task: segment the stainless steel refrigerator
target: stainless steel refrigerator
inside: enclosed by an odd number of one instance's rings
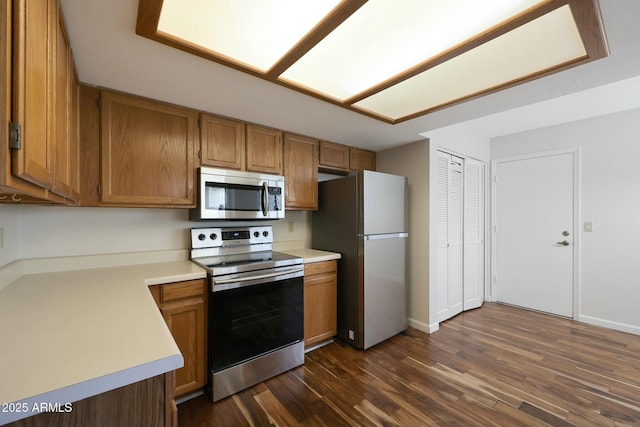
[[[345,177],[319,183],[319,209],[312,214],[312,248],[342,253],[342,257],[338,264],[337,327],[337,337],[358,348],[366,349],[406,329],[407,325],[406,304],[406,257],[408,234],[405,214],[406,204],[407,178],[399,176],[369,171],[360,171]]]

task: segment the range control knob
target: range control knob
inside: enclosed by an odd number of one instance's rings
[[[270,234],[269,233],[268,231],[263,231],[263,233],[262,233],[264,237],[266,237]]]
[[[260,235],[261,234],[257,231],[256,230],[253,234],[255,238],[258,238]]]
[[[204,241],[206,239],[206,235],[201,233],[201,234],[198,235],[198,238],[200,241]]]
[[[209,237],[210,237],[211,240],[216,240],[218,236],[217,235],[216,233],[211,233]]]

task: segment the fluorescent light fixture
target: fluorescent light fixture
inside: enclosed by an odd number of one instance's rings
[[[399,1],[379,0],[370,0],[304,56],[281,75],[282,80],[305,87],[322,94],[343,101],[368,89],[468,40],[542,1],[538,0],[487,0],[479,1],[457,0],[403,0]]]
[[[254,0],[139,0],[137,33],[141,35],[389,123],[398,123],[456,103],[606,56],[608,53],[597,0]]]
[[[157,29],[159,33],[182,40],[192,45],[201,47],[213,53],[264,72],[270,68],[316,25],[338,4],[340,0],[316,0],[312,1],[286,0],[164,0],[162,4],[162,9]]]
[[[418,111],[430,110],[440,105],[449,104],[460,99],[473,96],[508,82],[514,81],[534,74],[584,57],[586,52],[573,22],[569,6],[564,6],[503,35],[425,71],[413,77],[355,103],[355,107],[364,109],[393,120],[410,115]]]

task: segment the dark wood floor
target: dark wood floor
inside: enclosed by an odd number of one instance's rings
[[[179,405],[179,427],[212,426],[453,426],[607,426],[640,425],[640,337],[502,305],[486,303],[483,307],[460,315],[441,324],[438,332],[430,335],[412,329],[364,352],[334,342],[307,354],[304,365],[214,404],[202,396]]]

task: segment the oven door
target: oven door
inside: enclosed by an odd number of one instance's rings
[[[253,273],[252,277],[244,281],[239,277],[214,280],[213,291],[210,295],[210,367],[212,374],[280,349],[303,340],[303,273],[301,265],[297,272],[274,275],[267,270],[259,274]],[[261,278],[257,275],[267,276]]]
[[[248,178],[227,176],[220,179],[216,176],[214,180],[210,175],[203,174],[200,183],[200,219],[276,219],[284,217],[283,195],[284,191],[284,182],[275,181],[267,179]]]

